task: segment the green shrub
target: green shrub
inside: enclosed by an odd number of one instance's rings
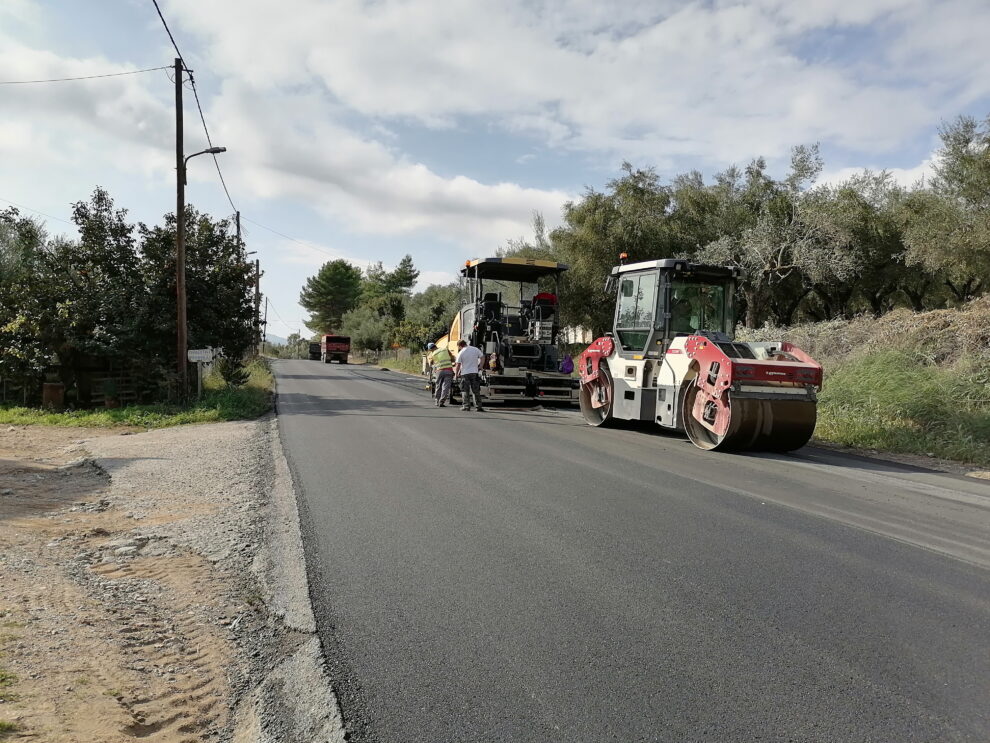
[[[962,356],[953,365],[939,365],[922,355],[901,351],[884,350],[859,355],[826,368],[825,385],[820,396],[819,415],[816,438],[855,447],[924,454],[990,465],[990,360],[970,355]]]
[[[241,362],[235,359],[224,357],[218,357],[213,364],[213,372],[219,375],[224,382],[229,387],[242,387],[247,383],[250,378],[250,373]]]

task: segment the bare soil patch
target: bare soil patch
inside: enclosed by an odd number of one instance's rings
[[[106,472],[85,461],[88,446],[115,449],[122,435],[136,439],[164,434],[173,440],[204,435],[204,426],[184,431],[133,435],[118,430],[23,427],[0,428],[0,680],[0,740],[105,743],[141,740],[165,743],[231,739],[238,689],[245,689],[251,668],[238,649],[238,633],[265,622],[263,602],[232,572],[251,559],[250,545],[233,545],[234,531],[209,540],[208,550],[176,536],[187,531],[197,534],[231,508],[244,508],[229,492],[206,498],[191,471],[183,488],[182,470],[172,467],[179,484],[166,478],[149,478],[146,488],[116,493]],[[156,449],[145,440],[117,461],[121,468],[137,466]],[[244,439],[246,424],[224,424]],[[252,484],[241,474],[239,484],[246,493]]]

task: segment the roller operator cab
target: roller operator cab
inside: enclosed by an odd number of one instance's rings
[[[461,272],[461,309],[453,319],[449,334],[435,341],[438,346],[446,345],[452,354],[457,354],[456,342],[462,339],[482,350],[485,356],[485,367],[482,372],[482,396],[489,400],[553,400],[573,402],[577,399],[579,381],[569,372],[562,372],[558,342],[560,334],[558,292],[559,277],[569,268],[564,264],[543,260],[520,258],[483,258],[467,262]]]
[[[667,259],[616,266],[608,279],[617,296],[612,332],[590,344],[577,362],[581,378],[579,401],[587,423],[598,426],[616,419],[653,421],[666,428],[684,431],[695,445],[702,449],[788,451],[802,447],[811,437],[816,423],[817,392],[822,382],[821,367],[801,350],[786,342],[746,343],[733,341],[735,285],[741,274],[738,269],[694,264],[684,260]]]

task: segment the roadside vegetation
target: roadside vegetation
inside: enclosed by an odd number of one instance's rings
[[[825,368],[825,383],[820,399],[816,439],[859,448],[928,455],[990,466],[990,297],[983,297],[957,309],[915,313],[901,308],[879,318],[865,317],[799,325],[789,328],[770,327],[741,333],[749,340],[788,339],[814,356]]]
[[[158,428],[183,424],[216,422],[256,418],[271,409],[273,378],[265,359],[256,359],[243,367],[246,375],[241,384],[227,382],[217,370],[204,381],[203,397],[183,405],[162,403],[133,405],[110,409],[86,409],[56,413],[37,408],[8,406],[0,407],[0,424],[105,427],[121,426],[126,427]]]
[[[403,359],[402,358],[390,359],[387,358],[379,360],[378,365],[393,371],[398,371],[416,375],[421,375],[423,370],[421,356],[413,353],[409,358]]]
[[[72,220],[79,236],[49,235],[37,220],[22,216],[16,208],[0,208],[0,400],[34,406],[42,402],[43,383],[61,385],[62,398],[67,408],[80,409],[101,405],[105,399],[142,403],[144,407],[187,399],[190,390],[181,390],[176,368],[175,216],[167,213],[159,225],[135,224],[104,189],[96,188],[89,199],[73,204]],[[255,269],[230,219],[216,219],[189,206],[186,212],[186,268],[188,348],[221,348],[225,357],[241,360],[251,351],[257,336],[255,321]]]

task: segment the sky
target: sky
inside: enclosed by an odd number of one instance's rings
[[[421,272],[419,288],[452,280],[465,259],[489,255],[512,239],[530,237],[534,211],[553,227],[565,202],[618,176],[622,162],[656,169],[663,179],[694,168],[708,174],[762,156],[782,175],[793,145],[819,143],[826,161],[825,180],[838,180],[865,167],[887,169],[907,185],[929,172],[939,126],[961,114],[990,115],[990,3],[985,0],[704,0],[502,0],[158,0],[164,16],[195,78],[213,143],[229,149],[218,157],[234,205],[241,212],[247,248],[262,262],[262,290],[270,300],[269,332],[282,336],[301,331],[306,314],[297,303],[301,285],[326,261],[342,257],[362,267],[379,260],[392,267],[408,252]],[[156,223],[175,208],[174,88],[164,70],[77,82],[0,86],[0,209],[12,203],[47,223],[49,232],[71,234],[70,206],[102,185],[136,222]],[[176,55],[151,0],[1,0],[0,5],[0,82],[104,74],[171,65]],[[233,212],[208,155],[190,161],[187,201],[220,218]],[[190,155],[207,145],[190,90],[184,91],[185,152]]]

